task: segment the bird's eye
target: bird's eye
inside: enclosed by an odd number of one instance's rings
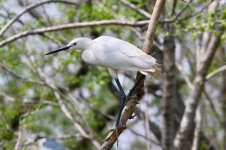
[[[72,44],[74,45],[78,44],[76,43]]]

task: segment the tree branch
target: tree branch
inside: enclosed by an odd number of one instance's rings
[[[226,65],[224,65],[222,66],[210,73],[206,76],[206,80],[209,80],[218,74],[224,72],[226,69]]]
[[[165,31],[169,31],[170,35],[165,37],[164,39],[163,62],[163,74],[162,78],[163,86],[163,124],[162,137],[162,141],[163,149],[166,150],[172,150],[173,148],[173,140],[175,133],[175,122],[174,124],[175,116],[175,106],[176,100],[175,102],[176,90],[176,82],[175,73],[176,69],[175,64],[175,43],[173,35],[173,26],[167,24],[165,28]]]
[[[175,149],[181,150],[182,149],[186,146],[185,145],[187,138],[188,134],[191,130],[192,123],[194,122],[195,114],[195,113],[201,97],[201,93],[202,93],[208,69],[209,68],[214,57],[214,55],[220,42],[221,37],[222,33],[221,33],[214,36],[214,34],[212,37],[205,52],[205,55],[201,56],[197,61],[198,65],[197,64],[197,69],[194,81],[192,90],[190,91],[190,95],[188,99],[187,100],[188,104],[186,107],[185,112],[181,121],[180,127],[175,139],[174,140],[174,145]],[[225,29],[221,29],[219,30],[223,30]]]
[[[199,144],[200,135],[201,127],[202,120],[201,115],[201,111],[200,113],[201,109],[200,111],[201,108],[199,108],[198,110],[197,108],[196,115],[196,127],[194,133],[195,131],[194,136],[193,142],[191,150],[198,150]]]
[[[143,93],[143,85],[144,79],[139,85],[132,96],[128,98],[129,100],[124,108],[124,111],[123,111],[120,123],[120,127],[117,129],[112,130],[108,135],[101,146],[101,150],[106,150],[111,149],[113,145],[116,141],[118,137],[125,128],[126,123],[129,118],[131,118],[131,117],[134,112],[139,99]],[[154,37],[159,19],[165,3],[165,0],[157,0],[154,8],[152,16],[149,23],[148,30],[146,34],[145,40],[144,44],[143,49],[146,53],[151,53],[152,51]],[[136,81],[140,79],[143,75],[142,75],[138,73],[136,79]]]
[[[165,0],[157,0],[153,11],[152,16],[149,23],[148,30],[146,34],[146,35],[143,47],[143,51],[145,51],[145,52],[150,54],[153,53],[152,46],[153,48],[153,43],[156,29],[157,27],[158,22],[159,24],[159,19],[165,3]]]
[[[74,107],[76,111],[76,113],[79,117],[80,120],[78,121],[68,109],[64,99],[65,99],[66,95],[65,95],[60,91],[58,86],[55,85],[51,78],[48,77],[39,66],[36,65],[34,60],[30,59],[29,55],[28,54],[28,58],[30,62],[33,67],[32,69],[38,74],[40,78],[50,90],[52,90],[55,96],[58,103],[58,105],[61,110],[67,118],[70,122],[71,121],[75,128],[76,128],[83,138],[87,139],[92,142],[92,143],[98,150],[100,147],[100,146],[99,142],[95,139],[89,126],[87,126],[86,121],[85,123],[82,115],[81,117],[81,111],[80,113],[81,108],[77,101],[71,93],[69,93],[67,89],[63,89],[67,92],[68,92],[68,96],[74,103],[75,104]],[[80,121],[84,121],[81,124]]]
[[[144,10],[138,7],[132,3],[128,2],[130,1],[124,0],[120,0],[121,2],[132,9],[136,11],[147,18],[150,18],[151,16],[151,14]]]
[[[7,66],[3,64],[0,64],[0,68],[1,68],[7,72],[9,74],[18,80],[20,80],[22,82],[29,82],[34,84],[41,85],[41,86],[45,85],[43,82],[30,79],[31,78],[24,77],[18,74],[11,69]]]
[[[3,27],[2,28],[0,32],[0,36],[2,36],[10,27],[14,23],[24,14],[32,9],[33,9],[42,5],[49,3],[63,3],[72,5],[76,5],[77,7],[77,2],[72,1],[68,0],[45,0],[34,4],[32,4],[28,6],[19,14],[14,18],[11,20]]]
[[[58,30],[72,29],[88,27],[100,26],[113,25],[127,26],[134,27],[144,26],[144,25],[148,24],[149,21],[148,20],[138,21],[139,22],[132,21],[128,21],[110,20],[104,20],[100,21],[84,22],[72,23],[66,24],[49,27],[46,27],[33,30],[29,31],[25,31],[17,34],[6,39],[0,42],[0,47],[2,47],[14,41],[27,36],[34,35],[47,32],[60,31]]]
[[[176,20],[179,22],[180,22],[184,20],[191,18],[197,15],[206,9],[214,0],[210,0],[210,1],[206,3],[203,7],[195,12],[184,17],[180,19],[177,18],[179,18],[179,14],[175,19]]]

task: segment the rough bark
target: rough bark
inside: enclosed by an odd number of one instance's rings
[[[174,149],[173,148],[173,141],[175,133],[174,120],[175,114],[174,116],[175,110],[174,112],[175,96],[175,48],[174,39],[172,36],[168,36],[164,39],[164,43],[163,66],[164,66],[163,73],[163,99],[164,103],[163,110],[163,118],[162,143],[163,149],[168,150]],[[167,30],[171,32],[172,32],[172,26],[167,26],[166,29]]]
[[[226,71],[224,71],[223,74],[223,80],[222,84],[223,82],[222,95],[222,107],[223,105],[222,109],[223,119],[223,124],[224,134],[223,141],[226,141]],[[226,149],[226,142],[223,142],[224,146],[223,145],[223,149]],[[223,56],[225,57],[226,52],[223,52],[224,55]],[[226,60],[226,58],[224,58],[224,63]]]
[[[189,97],[186,101],[188,102],[188,104],[185,109],[185,112],[181,121],[179,130],[174,141],[174,145],[175,149],[180,149],[180,150],[184,149],[188,138],[188,135],[191,131],[192,124],[194,123],[195,113],[200,100],[204,85],[207,72],[213,59],[215,53],[220,42],[221,33],[217,35],[212,37],[208,46],[206,50],[206,54],[201,57],[198,62],[199,63],[197,66],[195,78],[193,84],[192,90],[190,92]]]
[[[127,103],[122,114],[122,118],[120,122],[120,127],[119,129],[115,129],[110,132],[109,133],[107,137],[104,141],[101,147],[102,150],[111,149],[113,145],[116,141],[121,132],[125,129],[125,126],[128,119],[131,118],[131,117],[135,110],[137,104],[140,98],[143,94],[143,89],[144,77],[143,79],[139,85],[138,86],[134,93],[130,98],[131,100],[127,102]],[[157,0],[153,11],[152,16],[149,23],[148,30],[146,34],[145,41],[143,47],[143,51],[145,51],[147,53],[151,53],[152,51],[154,37],[159,19],[165,3],[165,0]],[[139,73],[137,73],[136,81],[137,81],[144,75],[142,75]]]

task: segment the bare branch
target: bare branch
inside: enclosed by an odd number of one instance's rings
[[[15,147],[13,148],[16,150],[20,150],[21,148],[22,132],[22,129],[21,124],[18,131],[18,134],[17,137],[18,135],[17,140]]]
[[[161,136],[161,132],[159,127],[156,123],[149,119],[149,128],[152,132],[155,137],[159,142],[159,143],[162,148],[161,144],[161,141],[162,137]],[[136,110],[136,114],[139,119],[141,120],[142,119],[143,121],[144,117],[144,112],[142,111],[138,108]]]
[[[137,104],[139,100],[138,98],[140,98],[143,92],[143,85],[144,79],[139,85],[134,93],[129,99],[130,99],[127,103],[122,114],[122,118],[120,122],[120,127],[117,129],[111,131],[113,132],[109,132],[108,136],[107,137],[104,141],[101,147],[101,150],[104,150],[111,149],[111,148],[116,141],[118,137],[125,128],[125,125],[128,119],[131,118],[132,115],[135,110]],[[143,49],[146,53],[151,53],[153,44],[154,37],[159,19],[165,3],[165,0],[157,0],[154,8],[152,16],[149,23],[148,30],[146,34],[145,40],[144,44]],[[136,79],[136,81],[140,79],[142,77],[141,74],[138,73]]]
[[[161,147],[161,144],[158,142],[153,140],[153,139],[146,137],[148,136],[142,135],[142,134],[135,131],[129,128],[130,132],[131,132],[137,136],[141,137],[148,141],[148,142],[156,145],[160,147]]]
[[[150,18],[151,16],[151,14],[144,10],[140,8],[126,0],[120,0],[121,2],[131,8],[139,13],[147,18]]]
[[[17,34],[6,39],[0,42],[0,47],[2,47],[14,41],[27,36],[34,35],[47,32],[60,31],[58,30],[72,29],[88,27],[112,25],[128,26],[133,27],[137,27],[147,25],[149,21],[148,20],[138,21],[139,22],[132,21],[128,21],[110,20],[104,20],[100,21],[84,22],[72,23],[66,24],[49,27],[46,27],[33,30],[29,31],[25,31]]]
[[[207,92],[205,88],[204,89],[204,94],[206,98],[206,99],[209,103],[210,107],[212,110],[215,116],[219,123],[220,124],[222,124],[223,121],[221,119],[220,114],[216,111],[213,101],[210,96]]]
[[[39,68],[37,68],[37,70],[40,76],[41,77],[43,78],[47,86],[52,89],[55,96],[59,104],[59,106],[61,110],[68,119],[72,122],[75,127],[83,137],[88,139],[91,140],[91,141],[98,150],[100,147],[99,143],[92,137],[91,133],[89,133],[74,119],[72,115],[69,111],[64,103],[64,101],[59,93],[59,90],[58,92],[57,88],[49,78],[45,76],[41,69]]]
[[[181,22],[182,21],[193,17],[204,11],[214,0],[211,0],[205,4],[202,8],[197,11],[182,18],[177,20],[179,22]],[[176,20],[179,16],[175,18]],[[188,5],[189,5],[189,4],[188,3]]]
[[[16,101],[16,98],[1,91],[0,92],[0,97],[5,99],[9,101],[10,102],[12,102]],[[4,117],[4,116],[3,115],[3,117]]]
[[[72,5],[76,5],[77,7],[78,2],[67,0],[45,0],[34,4],[32,4],[28,6],[19,14],[14,18],[11,20],[3,27],[2,28],[0,32],[0,36],[2,36],[10,27],[14,23],[24,14],[32,9],[33,9],[42,5],[49,3],[63,3]]]
[[[182,67],[181,65],[177,63],[176,66],[177,68],[180,72],[184,80],[190,89],[192,89],[192,85],[193,86],[191,81],[188,76],[189,75],[187,75],[183,72]]]
[[[176,15],[174,20],[177,20],[181,15],[181,13],[182,15],[184,11],[188,8],[189,8],[190,3],[187,3],[181,10],[177,15]]]
[[[40,81],[33,80],[19,75],[19,74],[16,73],[7,66],[3,64],[0,64],[0,68],[1,68],[14,77],[22,82],[28,82],[33,83],[39,85],[43,85],[41,86],[46,85]]]
[[[92,132],[90,129],[90,127],[84,126],[87,123],[83,122],[83,127],[80,122],[75,119],[73,115],[68,109],[65,103],[66,101],[64,100],[66,96],[61,93],[63,92],[60,92],[59,87],[56,86],[52,80],[52,79],[47,76],[40,67],[35,64],[35,60],[31,59],[28,55],[28,60],[29,60],[32,66],[33,67],[29,66],[33,71],[37,73],[42,81],[43,81],[48,88],[52,90],[55,96],[59,106],[61,110],[67,118],[67,119],[71,121],[75,128],[76,128],[83,138],[90,140],[94,146],[98,149],[100,148],[100,145],[98,141],[93,137]],[[77,112],[76,112],[81,118],[82,121],[83,117],[81,116],[78,108],[82,108],[77,104],[75,104],[76,106],[75,108]],[[67,92],[69,98],[73,101],[77,102],[73,96],[65,89]]]
[[[153,11],[152,16],[149,23],[148,30],[146,34],[145,40],[144,42],[143,49],[145,52],[150,54],[153,53],[152,46],[153,48],[153,43],[156,29],[157,27],[158,22],[159,24],[159,19],[165,3],[165,0],[157,0]]]
[[[192,147],[192,149],[190,150],[198,150],[199,142],[199,137],[201,129],[201,120],[202,122],[200,109],[201,108],[197,109],[196,114],[196,126],[194,136]]]
[[[151,135],[150,130],[151,132],[149,124],[149,116],[147,111],[145,111],[144,114],[144,121],[145,135],[147,139],[151,139]],[[151,144],[149,140],[146,141],[146,146],[147,150],[150,150],[151,148]]]
[[[206,76],[206,80],[209,80],[218,74],[224,72],[226,69],[226,65],[224,65],[222,66],[210,73]]]
[[[187,137],[189,132],[190,132],[192,124],[193,124],[197,107],[201,98],[201,94],[203,91],[205,81],[207,72],[209,68],[214,57],[214,55],[220,43],[222,33],[215,35],[212,36],[205,52],[205,56],[204,54],[197,59],[197,65],[195,78],[193,83],[193,87],[191,91],[190,90],[190,95],[187,100],[188,104],[186,107],[185,112],[182,118],[180,125],[179,131],[178,131],[175,139],[174,140],[174,145],[175,149],[183,149],[185,146],[186,141],[188,137]],[[221,30],[225,30],[223,29],[218,29]]]

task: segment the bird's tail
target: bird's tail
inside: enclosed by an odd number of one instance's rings
[[[162,73],[162,69],[159,64],[155,64],[154,66],[155,70],[155,72],[150,72],[148,73],[158,79],[160,78]]]

